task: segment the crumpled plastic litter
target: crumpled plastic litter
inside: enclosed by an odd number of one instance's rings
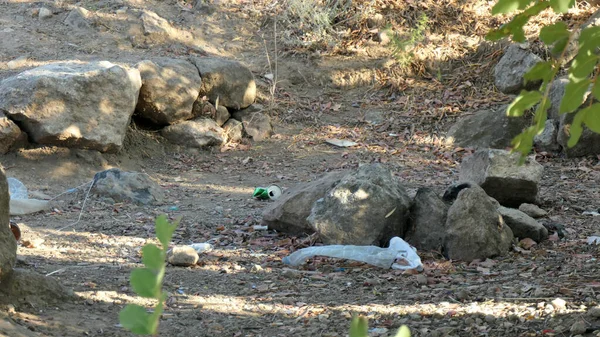
[[[48,201],[36,199],[29,199],[27,189],[23,183],[16,178],[8,177],[7,180],[9,188],[10,201],[9,204],[9,215],[22,215],[34,213],[49,209],[50,205]]]
[[[375,246],[335,245],[309,247],[301,249],[283,258],[282,262],[287,265],[298,266],[304,263],[308,259],[315,256],[322,256],[353,260],[367,263],[379,267],[403,270],[416,269],[418,272],[423,270],[422,262],[415,249],[402,239],[398,237],[392,237],[389,248],[383,248]]]

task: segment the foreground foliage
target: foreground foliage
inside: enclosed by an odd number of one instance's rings
[[[569,130],[570,136],[568,143],[569,148],[575,146],[582,134],[584,125],[596,133],[600,133],[600,103],[594,103],[592,99],[582,108],[587,92],[591,89],[591,93],[596,100],[600,100],[600,85],[595,70],[599,60],[597,49],[600,45],[600,27],[588,27],[569,29],[563,21],[542,27],[539,33],[540,40],[550,48],[551,60],[539,62],[526,73],[525,81],[542,81],[538,90],[523,90],[508,107],[507,114],[513,117],[520,117],[529,109],[536,107],[534,115],[534,123],[514,139],[512,143],[514,150],[526,155],[531,151],[534,136],[542,132],[547,118],[547,112],[550,106],[549,94],[552,82],[561,68],[572,57],[568,47],[577,41],[577,52],[568,70],[568,82],[559,109],[560,113],[575,113],[574,118]],[[524,27],[532,17],[549,8],[558,13],[565,13],[575,5],[575,0],[499,0],[492,9],[492,15],[507,14],[520,10],[508,23],[488,33],[487,38],[494,41],[511,36],[513,41],[522,42],[526,40]]]
[[[133,304],[128,304],[120,313],[119,318],[122,326],[135,334],[150,335],[156,335],[158,330],[159,320],[163,311],[166,295],[162,290],[162,284],[166,268],[165,261],[168,245],[179,222],[169,223],[165,215],[161,215],[156,219],[155,226],[156,236],[161,244],[160,248],[153,244],[147,244],[142,249],[142,261],[145,267],[143,268],[137,268],[132,271],[130,278],[131,285],[134,292],[140,296],[158,300],[158,302],[151,312],[147,312],[146,308]]]

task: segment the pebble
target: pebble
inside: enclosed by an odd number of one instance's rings
[[[539,218],[547,215],[547,211],[544,210],[537,206],[538,205],[524,203],[519,206],[519,210],[533,218]]]
[[[189,246],[175,246],[168,252],[167,257],[169,263],[176,266],[192,266],[196,264],[199,260],[199,256],[195,249]]]
[[[52,11],[47,8],[43,7],[39,9],[38,17],[42,19],[46,19],[52,17],[53,15]]]
[[[571,326],[570,331],[573,334],[582,334],[586,332],[587,328],[587,324],[583,321],[577,321]]]
[[[597,306],[593,307],[588,310],[588,314],[592,317],[596,318],[600,318],[600,306]]]
[[[552,299],[551,303],[553,307],[557,310],[561,310],[566,309],[566,302],[565,300],[560,298],[557,298],[553,300]]]
[[[417,274],[416,276],[416,280],[419,285],[427,285],[428,281],[428,279],[426,275],[422,274]]]

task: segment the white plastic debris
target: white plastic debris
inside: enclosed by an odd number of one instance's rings
[[[415,269],[419,271],[423,270],[422,262],[415,249],[402,239],[398,237],[392,237],[389,248],[383,248],[375,246],[335,245],[303,248],[283,258],[282,263],[289,265],[296,266],[300,265],[310,258],[316,256],[322,256],[353,260],[363,262],[383,268],[389,268],[403,270]]]
[[[581,214],[583,215],[587,215],[598,216],[600,215],[600,213],[596,211],[585,211]]]
[[[28,193],[27,189],[23,183],[17,179],[11,177],[7,177],[7,179],[9,190],[9,194],[11,199],[28,199]]]
[[[213,250],[213,246],[209,243],[195,243],[188,246],[192,247],[192,248],[199,254]]]
[[[333,139],[326,139],[325,142],[338,147],[352,147],[358,145],[358,143],[352,141],[336,139],[335,138]]]
[[[8,177],[7,180],[9,188],[10,201],[9,206],[9,215],[22,215],[34,213],[51,208],[49,202],[45,200],[31,199],[28,198],[28,191],[24,184],[16,178]]]
[[[591,236],[587,238],[587,244],[590,245],[596,245],[600,244],[600,236]]]

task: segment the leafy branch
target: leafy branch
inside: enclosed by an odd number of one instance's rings
[[[539,38],[551,50],[552,60],[539,62],[526,73],[524,77],[526,82],[542,81],[538,90],[522,90],[509,106],[507,110],[507,115],[513,117],[520,117],[528,110],[537,105],[534,115],[534,123],[513,139],[512,143],[514,151],[518,151],[524,156],[529,153],[533,145],[533,137],[544,130],[545,123],[547,119],[547,112],[550,107],[549,94],[552,81],[556,76],[567,59],[567,47],[575,40],[578,27],[570,31],[564,22],[558,22],[551,25],[545,26],[539,31]],[[584,125],[596,133],[600,133],[600,103],[590,103],[587,107],[580,109],[591,87],[591,93],[596,100],[600,100],[600,81],[596,81],[598,76],[596,70],[600,59],[597,51],[600,46],[600,27],[586,27],[581,30],[577,39],[578,47],[577,53],[569,68],[568,75],[569,82],[566,87],[559,109],[559,114],[570,113],[576,113],[569,130],[570,136],[567,146],[571,147],[575,146],[581,137]],[[500,0],[492,7],[492,15],[509,14],[517,10],[521,11],[508,22],[489,32],[486,37],[489,41],[496,41],[509,36],[516,42],[522,42],[526,40],[523,27],[528,23],[529,19],[549,8],[558,13],[565,13],[575,5],[575,0]]]
[[[158,302],[151,312],[147,312],[146,308],[135,304],[129,304],[120,312],[119,317],[122,326],[135,334],[148,335],[157,335],[160,316],[162,315],[166,298],[166,294],[162,290],[162,285],[166,267],[165,260],[169,243],[176,228],[180,220],[176,220],[173,224],[169,223],[165,215],[160,215],[155,222],[155,227],[156,235],[161,244],[161,248],[153,244],[146,244],[142,249],[142,261],[145,267],[135,269],[131,272],[130,283],[135,293],[142,297],[156,299]]]
[[[356,317],[355,315],[351,322],[350,328],[349,337],[368,337],[368,321],[366,317],[360,316]],[[411,337],[410,331],[408,327],[403,324],[399,329],[395,337]]]

